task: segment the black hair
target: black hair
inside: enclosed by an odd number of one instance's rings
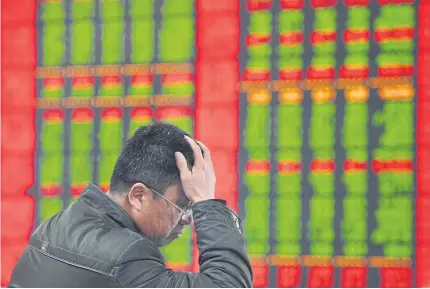
[[[139,127],[131,138],[126,141],[114,168],[110,183],[110,191],[115,194],[127,193],[134,184],[140,182],[161,194],[170,186],[180,182],[179,170],[178,170],[174,153],[178,151],[184,155],[190,168],[194,163],[194,157],[191,147],[184,137],[187,133],[172,124],[160,122],[153,124]]]

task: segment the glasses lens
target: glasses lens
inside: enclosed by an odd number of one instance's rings
[[[190,209],[186,210],[182,217],[183,220],[187,220],[192,217],[192,211],[193,210]]]

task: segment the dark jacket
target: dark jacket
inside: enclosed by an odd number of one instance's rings
[[[253,279],[251,266],[244,245],[244,239],[241,233],[238,217],[222,203],[212,200],[199,202],[192,207],[199,252],[200,273],[175,272],[165,267],[164,258],[159,249],[139,231],[132,220],[125,211],[93,184],[89,184],[78,201],[40,225],[32,235],[29,244],[14,269],[9,286],[14,287],[251,287]]]

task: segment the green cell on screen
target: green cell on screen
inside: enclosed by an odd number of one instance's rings
[[[254,12],[249,14],[249,22],[248,33],[250,34],[269,35],[269,37],[272,33],[272,13],[269,11],[257,11],[259,12]]]
[[[266,197],[256,197],[252,195],[246,198],[245,203],[246,215],[244,219],[243,224],[244,229],[247,240],[263,241],[267,241],[269,238],[269,227],[270,205],[270,200]]]
[[[149,125],[152,123],[152,118],[138,119],[132,119],[131,117],[129,125],[129,130],[128,137],[131,137],[140,126]]]
[[[276,254],[282,256],[298,256],[302,254],[302,246],[300,242],[301,241],[287,241],[279,240],[277,245],[276,248]]]
[[[356,257],[363,257],[367,256],[368,252],[368,246],[367,241],[358,241],[356,242],[345,242],[343,249],[344,254],[345,256]]]
[[[194,91],[194,84],[191,82],[184,82],[180,83],[166,84],[162,85],[162,94],[168,95],[171,96],[188,96],[193,95]]]
[[[91,20],[78,20],[71,23],[71,63],[74,65],[88,65],[94,63],[95,57],[95,46],[94,42],[95,32],[94,22]]]
[[[186,132],[191,135],[193,134],[193,119],[190,117],[185,116],[183,117],[169,117],[161,119],[159,120],[168,123],[170,123],[180,128]]]
[[[271,135],[270,136],[271,126],[271,110],[269,105],[260,105],[254,104],[252,105],[248,105],[247,111],[247,115],[245,131],[245,146],[247,149],[260,150],[265,150],[269,148],[270,141]]]
[[[367,103],[345,103],[345,111],[344,124],[342,133],[343,137],[343,146],[346,148],[352,148],[367,147],[368,141],[368,107]]]
[[[42,39],[43,43],[43,66],[58,66],[63,64],[65,55],[65,39],[66,27],[64,22],[56,21],[58,22],[46,22],[43,27],[43,35]]]
[[[163,19],[159,37],[160,41],[159,46],[159,60],[163,62],[185,62],[191,59],[194,53],[195,34],[194,24],[195,20],[191,17],[168,17]]]
[[[259,57],[257,58],[249,58],[246,65],[246,69],[256,70],[263,71],[270,71],[271,67],[271,62],[270,58],[266,57]]]
[[[177,15],[182,16],[189,16],[189,17],[193,16],[193,15],[195,8],[195,0],[165,0],[161,10],[162,15],[165,17]]]
[[[310,137],[309,142],[310,146],[314,149],[319,148],[332,148],[335,144],[335,130],[336,108],[335,104],[331,103],[325,103],[321,104],[312,104],[312,111],[310,131]]]
[[[171,263],[192,263],[192,239],[191,226],[184,227],[184,233],[180,238],[175,240],[169,245],[161,248],[161,250],[166,259],[166,262]]]
[[[318,256],[324,256],[328,257],[333,255],[334,253],[334,247],[332,243],[333,242],[313,242],[310,244],[310,248],[309,250],[311,255]]]
[[[45,22],[57,21],[61,21],[65,19],[65,6],[64,2],[60,1],[43,1],[40,6],[41,6],[41,12],[42,20]]]
[[[71,166],[70,175],[71,185],[85,185],[92,181],[93,163],[92,154],[91,156],[91,151],[75,151],[71,154],[70,161],[70,168]]]
[[[123,127],[122,122],[119,118],[114,120],[102,120],[101,122],[99,134],[100,146],[100,151],[103,152],[115,153],[120,151],[123,141]]]
[[[317,30],[324,30],[332,32],[336,32],[337,22],[336,20],[337,12],[336,8],[326,8],[324,9],[318,9],[314,10],[315,12],[314,29]]]
[[[117,151],[111,151],[113,152],[105,151],[101,152],[99,158],[99,184],[102,186],[107,185],[110,183],[110,179],[114,169],[117,159],[119,155],[120,151],[119,150]]]
[[[413,192],[413,173],[399,173],[397,174],[389,172],[380,172],[378,175],[378,187],[380,195],[386,197],[393,197],[397,194],[402,193],[409,193]]]
[[[60,1],[61,2],[47,2],[41,3],[42,16],[43,26],[42,34],[43,52],[43,66],[57,66],[62,65],[65,55],[65,39],[66,27],[64,22],[65,18],[65,7],[64,3]]]
[[[155,48],[154,39],[154,21],[152,18],[144,19],[140,19],[136,20],[132,20],[130,24],[131,30],[131,59],[132,63],[151,63],[154,58],[154,46]],[[139,1],[142,2],[152,2],[150,1]]]
[[[42,221],[44,221],[48,219],[59,212],[64,209],[63,201],[62,201],[61,197],[57,196],[55,197],[44,197],[39,200],[39,212],[41,220]]]
[[[246,239],[246,245],[248,253],[251,256],[257,256],[266,255],[269,253],[270,247],[270,246],[267,240],[255,240],[247,238]]]
[[[278,61],[278,66],[280,70],[287,69],[291,69],[302,70],[303,68],[303,59],[301,55],[297,55],[285,54],[287,56],[281,55]],[[298,104],[290,105],[281,104],[279,109],[290,106],[294,107],[295,106],[300,108],[301,110],[301,105]],[[296,116],[299,109],[295,109],[295,111],[292,109],[288,109]],[[282,113],[282,111],[279,112]]]
[[[302,145],[303,141],[303,137],[302,116],[303,109],[301,105],[290,105],[280,104],[278,110],[278,147],[282,149],[293,148],[299,149]]]
[[[259,12],[249,13],[249,20],[248,33],[250,37],[265,38],[271,37],[272,33],[272,16],[271,12],[265,11],[257,11]],[[265,41],[265,43],[254,44],[247,47],[250,58],[261,57],[267,57],[271,55],[272,49],[270,42]]]
[[[384,246],[384,255],[390,257],[410,257],[412,252],[413,244],[413,215],[414,217],[413,204],[414,201],[412,197],[404,196],[391,198],[380,197],[379,207],[375,214],[377,222],[377,229],[373,231],[371,236],[373,242]]]
[[[124,49],[123,45],[124,31],[124,24],[122,20],[113,20],[105,18],[102,27],[102,63],[107,64],[115,64],[120,63],[123,59],[123,53]],[[114,2],[119,2],[118,0]]]
[[[335,240],[334,223],[334,219],[332,218],[322,217],[318,218],[311,215],[311,218],[308,224],[308,238],[310,242],[314,244],[321,243],[331,243]]]
[[[281,34],[285,32],[291,32],[302,31],[304,28],[304,13],[300,10],[283,10],[279,12],[279,17],[278,21],[279,25],[279,30]]]
[[[40,161],[40,186],[49,186],[53,184],[58,184],[58,185],[63,183],[64,171],[64,155],[62,151],[58,152],[52,152],[43,152]]]
[[[384,124],[384,131],[379,141],[381,146],[386,147],[412,147],[415,141],[414,136],[415,131],[414,124],[415,119],[414,108],[414,102],[393,102],[387,101],[384,105],[384,110],[381,114],[374,116],[374,124]]]
[[[64,142],[63,141],[63,132],[64,134],[63,124],[62,120],[58,119],[57,121],[50,122],[52,121],[46,120],[42,123],[41,134],[41,151],[51,154],[52,153],[59,153],[59,154],[63,153]]]
[[[301,173],[294,173],[286,174],[286,175],[278,173],[278,180],[277,184],[278,192],[279,196],[283,198],[295,198],[301,195],[301,183],[302,177]]]
[[[351,243],[355,242],[366,241],[367,237],[367,219],[368,211],[367,198],[364,196],[359,196],[357,197],[348,195],[343,202],[344,212],[344,216],[342,222],[342,237],[345,242]]]
[[[331,197],[334,195],[335,187],[335,174],[333,173],[310,173],[308,178],[313,188],[314,193],[326,197]]]
[[[101,27],[101,60],[102,64],[118,64],[124,61],[124,32],[125,26],[123,20],[111,20],[105,19]]]
[[[318,222],[318,219],[325,219],[325,218],[329,219],[333,219],[335,214],[335,199],[330,197],[318,196],[313,196],[310,202],[310,209],[311,219],[317,222]]]
[[[348,15],[347,22],[346,24],[348,29],[369,29],[370,27],[370,10],[368,7],[360,6],[356,6],[354,7],[350,7],[348,10]]]
[[[149,1],[133,0],[129,0],[129,13],[132,18],[140,18],[143,16],[148,17],[152,17],[154,14],[154,1]]]
[[[345,173],[343,176],[343,181],[345,185],[346,191],[349,194],[356,196],[363,196],[367,194],[368,188],[368,175],[367,171],[357,171],[355,172]]]
[[[84,115],[89,118],[83,120],[84,114],[80,120],[79,116],[76,112],[74,115],[76,117],[72,120],[71,127],[71,148],[72,152],[91,152],[93,145],[93,130],[94,126],[91,115]]]
[[[287,199],[281,198],[276,201],[277,211],[277,237],[278,241],[286,241],[293,242],[300,241],[301,237],[301,213],[302,215],[301,208],[302,203],[300,198],[293,198]]]
[[[245,173],[245,182],[247,186],[249,191],[253,196],[257,196],[268,197],[268,196],[270,192],[270,174],[268,173]]]
[[[123,1],[113,0],[101,0],[100,3],[100,9],[101,19],[107,21],[114,20],[118,20],[124,17],[124,3]]]

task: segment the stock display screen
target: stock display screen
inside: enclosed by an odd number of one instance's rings
[[[420,233],[419,224],[425,227],[426,189],[419,190],[420,172],[416,166],[429,160],[426,148],[430,141],[420,135],[427,131],[428,121],[420,115],[419,107],[430,111],[425,104],[418,106],[418,98],[430,75],[430,45],[419,43],[419,35],[430,35],[430,24],[421,19],[430,18],[430,6],[421,7],[413,0],[105,0],[40,0],[33,8],[34,67],[30,70],[34,79],[34,152],[31,161],[33,180],[25,192],[35,198],[34,210],[28,217],[33,225],[37,225],[75,201],[88,183],[93,182],[105,191],[109,189],[110,176],[123,143],[139,126],[159,121],[170,122],[205,142],[212,150],[218,182],[217,195],[242,216],[246,244],[254,270],[254,287],[399,287],[425,286],[430,274],[420,270],[427,265],[416,262],[415,255],[429,251],[427,234]],[[198,254],[191,227],[181,239],[162,249],[169,267],[179,270],[198,270]]]

